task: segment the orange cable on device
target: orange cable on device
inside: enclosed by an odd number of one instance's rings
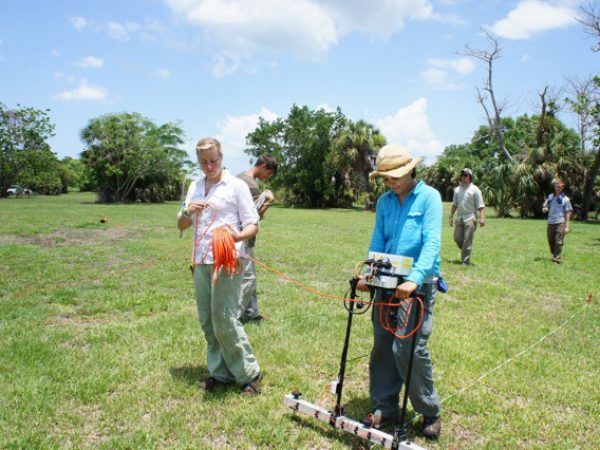
[[[334,295],[323,293],[304,284],[275,269],[270,267],[263,263],[247,255],[245,257],[269,271],[290,282],[304,290],[322,297],[351,302],[380,306],[380,322],[383,328],[394,335],[397,339],[405,339],[411,336],[419,330],[424,320],[424,305],[422,300],[419,296],[411,297],[399,303],[392,303],[392,300],[397,297],[393,297],[387,302],[375,302],[336,296]],[[409,303],[404,323],[399,327],[393,327],[382,317],[383,310],[392,307],[398,307],[408,302]],[[420,319],[418,324],[410,331],[405,335],[398,335],[397,330],[407,326],[412,306],[415,301],[419,301],[420,311]],[[361,261],[355,265],[355,275],[358,271],[359,265],[365,263],[365,261]]]

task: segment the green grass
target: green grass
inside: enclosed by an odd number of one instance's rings
[[[339,301],[316,297],[259,268],[259,305],[270,320],[245,327],[265,375],[263,395],[243,399],[234,388],[207,395],[197,385],[206,374],[204,341],[197,322],[189,264],[191,245],[189,232],[180,240],[174,223],[178,204],[97,206],[91,194],[73,193],[64,196],[0,200],[0,448],[358,448],[362,442],[311,418],[295,417],[282,404],[282,397],[297,386],[307,399],[332,408],[335,398],[325,392],[325,384],[336,378],[347,314]],[[464,267],[457,264],[459,252],[452,240],[452,229],[444,224],[441,268],[451,291],[438,295],[431,346],[437,388],[443,400],[443,431],[439,442],[430,442],[417,435],[416,443],[429,448],[596,448],[600,439],[600,389],[597,382],[600,371],[600,223],[575,223],[566,239],[563,265],[552,265],[545,238],[545,221],[494,218],[490,212],[487,226],[475,234],[474,266]],[[341,210],[310,210],[273,208],[261,226],[256,258],[325,293],[344,295],[356,261],[365,256],[374,219],[372,213]],[[368,411],[368,358],[371,342],[371,326],[368,316],[355,317],[350,351],[344,399],[348,416],[358,418]],[[487,373],[560,326],[575,313],[565,326],[494,372]],[[590,292],[595,302],[583,307]]]

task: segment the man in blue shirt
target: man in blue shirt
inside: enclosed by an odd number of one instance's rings
[[[424,318],[418,333],[413,363],[409,395],[414,410],[423,415],[422,433],[429,438],[437,438],[441,432],[440,409],[440,400],[433,384],[432,364],[427,345],[432,329],[433,310],[439,273],[442,220],[442,204],[440,194],[435,189],[416,179],[416,166],[423,158],[413,158],[406,149],[398,145],[386,145],[378,152],[376,170],[369,175],[371,179],[381,176],[389,190],[378,199],[376,211],[376,220],[369,251],[399,255],[413,258],[413,266],[411,271],[393,292],[393,296],[403,300],[417,293],[424,299]],[[373,412],[362,421],[378,428],[389,422],[397,422],[399,417],[399,394],[407,373],[412,339],[400,339],[384,329],[380,321],[380,306],[373,308],[374,343],[370,359],[370,396],[374,406]],[[397,312],[397,324],[403,324],[396,331],[400,337],[409,333],[413,320],[405,320],[406,313],[411,314],[405,303]],[[358,285],[359,290],[370,290],[363,278]],[[376,302],[388,302],[391,297],[376,298]],[[385,296],[384,291],[378,289],[376,294]]]

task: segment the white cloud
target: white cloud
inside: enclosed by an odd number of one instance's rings
[[[290,54],[313,60],[321,58],[335,45],[344,34],[359,32],[385,39],[400,30],[408,19],[422,20],[431,18],[433,9],[429,0],[373,0],[369,3],[356,0],[163,0],[177,16],[181,17],[202,30],[205,42],[209,39],[218,49],[216,53],[237,61],[232,65],[220,57],[218,75],[222,76],[238,70],[237,63],[260,51]]]
[[[433,58],[428,60],[428,65],[442,69],[449,69],[459,74],[463,75],[467,74],[471,72],[475,69],[475,65],[471,59],[467,57],[452,59],[447,59]]]
[[[54,49],[50,51],[51,56],[56,57],[60,57],[61,55],[61,54],[58,50]]]
[[[530,58],[530,55],[526,54],[524,54],[520,59],[521,63],[525,63],[529,62]]]
[[[182,15],[192,24],[200,27],[230,54],[241,55],[249,55],[260,49],[267,49],[278,52],[290,51],[309,57],[318,57],[325,53],[337,40],[335,25],[333,21],[322,7],[309,0],[203,0],[193,1],[167,0],[168,5]]]
[[[447,90],[457,90],[462,89],[463,85],[453,81],[450,73],[444,70],[437,68],[432,67],[424,70],[421,72],[421,76],[425,83],[431,87],[436,89]]]
[[[108,96],[107,90],[101,87],[91,84],[83,78],[76,89],[65,91],[56,94],[51,98],[61,101],[104,101]]]
[[[107,32],[109,37],[116,40],[123,41],[129,41],[131,38],[131,34],[138,32],[142,27],[138,23],[134,22],[128,22],[124,23],[112,21],[107,24]]]
[[[451,73],[452,72],[457,75],[466,75],[475,69],[475,65],[471,59],[464,57],[463,58],[449,59],[434,58],[427,61],[427,63],[430,67],[421,72],[421,76],[426,83],[433,88],[445,90],[455,90],[463,88],[465,86],[455,80],[456,76]]]
[[[573,2],[568,0],[558,1],[523,0],[518,3],[517,7],[510,12],[507,17],[498,21],[490,28],[492,32],[501,37],[515,40],[524,39],[528,39],[537,34],[548,30],[568,27],[577,23],[576,19],[577,11]]]
[[[166,78],[170,78],[171,74],[171,71],[167,69],[162,67],[158,67],[155,72],[158,77],[166,79]]]
[[[372,0],[368,2],[357,0],[310,0],[310,3],[322,4],[325,11],[335,22],[339,30],[340,35],[356,31],[362,32],[382,38],[387,38],[402,29],[407,19],[422,20],[432,18],[433,10],[429,0]]]
[[[221,78],[226,76],[231,75],[238,71],[241,65],[239,57],[227,53],[223,53],[215,56],[212,63],[211,72],[215,78]]]
[[[83,17],[69,17],[69,20],[74,27],[79,31],[86,27],[88,23],[87,19]]]
[[[109,37],[113,39],[118,40],[125,41],[130,39],[128,32],[122,24],[117,22],[109,22],[107,25],[107,32]]]
[[[78,67],[87,68],[99,68],[103,66],[105,61],[101,58],[96,57],[92,56],[87,56],[75,63]]]
[[[435,136],[429,125],[427,113],[427,99],[421,98],[406,107],[400,109],[393,115],[374,120],[375,124],[387,138],[388,143],[393,144],[400,144],[406,146],[414,157],[425,156],[427,164],[432,164],[443,150],[443,145]]]
[[[464,26],[469,24],[464,18],[456,14],[450,13],[439,14],[441,13],[433,13],[431,17],[433,20],[444,23],[447,23],[458,26]]]
[[[326,103],[322,103],[318,105],[317,105],[315,109],[316,110],[322,110],[328,113],[335,113],[337,109],[337,108],[332,107],[328,104]]]
[[[64,81],[68,83],[74,82],[75,81],[75,77],[71,75],[65,74],[63,72],[59,71],[54,74],[54,79],[58,81]]]
[[[244,151],[246,147],[246,135],[257,128],[260,117],[270,122],[277,119],[278,115],[264,107],[258,113],[250,114],[243,116],[228,116],[224,121],[216,123],[220,132],[215,136],[221,143],[225,160],[225,165],[231,168],[236,173],[241,171],[248,165],[249,157]]]

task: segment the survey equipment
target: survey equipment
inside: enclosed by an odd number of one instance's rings
[[[414,354],[418,332],[416,330],[420,323],[422,312],[419,308],[415,308],[413,319],[413,332],[411,336],[411,347],[409,363],[404,385],[405,389],[399,424],[392,435],[344,415],[342,396],[350,339],[353,317],[358,314],[364,314],[373,302],[363,302],[356,298],[356,294],[359,277],[357,273],[350,281],[350,296],[344,302],[348,315],[345,336],[338,375],[337,379],[330,384],[330,392],[336,395],[336,405],[332,411],[302,399],[301,394],[297,389],[290,394],[284,396],[283,403],[293,411],[313,417],[360,438],[393,450],[425,450],[412,442],[407,437],[405,420]],[[370,251],[368,259],[362,262],[367,269],[364,275],[366,284],[370,287],[371,299],[392,297],[396,288],[410,272],[412,265],[412,258],[373,252]]]

